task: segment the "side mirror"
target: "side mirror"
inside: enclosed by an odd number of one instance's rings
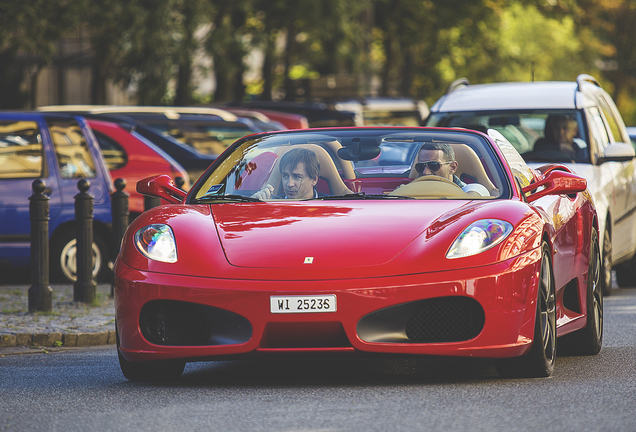
[[[621,143],[612,143],[607,146],[604,153],[603,157],[601,157],[599,163],[609,162],[610,161],[619,162],[623,162],[632,160],[635,156],[635,152],[633,147],[629,144]]]
[[[579,176],[569,172],[558,170],[552,170],[542,179],[522,189],[524,194],[530,193],[532,194],[526,197],[528,202],[532,202],[547,195],[552,195],[571,194],[585,191],[587,184],[587,180]]]
[[[186,196],[185,192],[177,187],[172,179],[167,175],[163,174],[146,178],[137,182],[136,189],[140,194],[161,198],[171,203],[177,204],[182,203]]]

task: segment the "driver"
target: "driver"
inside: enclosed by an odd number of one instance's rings
[[[262,199],[305,199],[316,198],[325,194],[318,193],[315,187],[319,179],[320,169],[320,164],[316,155],[313,151],[303,148],[295,148],[286,152],[282,157],[279,164],[279,168],[282,180],[284,196],[274,196],[274,187],[268,184],[259,191],[252,195],[252,197]]]
[[[566,115],[553,115],[547,117],[544,130],[544,137],[536,141],[533,149],[535,153],[539,153],[544,152],[546,156],[550,156],[556,160],[573,162],[586,160],[585,150],[579,147],[574,141],[578,131],[578,124],[576,120]]]
[[[451,181],[460,187],[464,191],[472,195],[485,196],[490,196],[487,188],[478,183],[467,184],[460,180],[454,173],[457,171],[458,163],[455,159],[455,153],[451,145],[447,143],[434,142],[436,143],[424,143],[420,149],[415,167],[417,174],[416,178],[428,175],[435,175]]]

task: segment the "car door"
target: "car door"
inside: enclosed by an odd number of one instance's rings
[[[32,116],[11,115],[0,118],[0,261],[24,265],[30,262],[30,228],[29,197],[33,194],[32,183],[39,178],[45,182],[45,194],[49,196],[49,218],[56,218],[61,208],[61,197],[59,183],[51,167],[54,157],[45,124]]]
[[[91,182],[89,192],[93,197],[94,219],[110,222],[110,203],[109,190],[110,176],[105,165],[98,163],[97,157],[102,158],[96,145],[89,145],[87,136],[88,130],[84,123],[80,124],[75,118],[64,118],[48,117],[47,121],[54,149],[56,164],[55,168],[58,173],[61,192],[61,200],[64,207],[64,212],[57,221],[51,218],[51,225],[58,225],[74,218],[74,196],[79,193],[77,186],[79,179],[86,179]]]
[[[612,236],[615,260],[619,260],[626,255],[631,255],[636,247],[636,212],[633,211],[636,205],[636,163],[633,159],[625,162],[608,162],[603,164],[614,164],[618,166],[614,182],[615,187],[616,207],[614,211],[613,221],[615,232]],[[599,105],[610,142],[615,143],[631,143],[617,109],[609,97],[599,92],[598,96]]]
[[[531,203],[533,207],[543,212],[544,217],[551,219],[555,230],[552,240],[554,251],[552,258],[554,267],[560,270],[554,274],[556,289],[560,289],[576,275],[577,269],[576,259],[580,236],[577,226],[577,218],[573,216],[579,211],[580,203],[573,197],[565,195],[547,195]],[[508,163],[518,183],[521,188],[528,186],[533,180],[534,176],[530,168],[512,144],[498,131],[492,129],[487,132],[495,141]]]

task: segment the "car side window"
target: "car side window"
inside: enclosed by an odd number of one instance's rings
[[[93,132],[97,140],[103,155],[109,171],[117,170],[124,167],[127,163],[127,155],[123,148],[116,141],[105,135],[97,131],[93,130]]]
[[[29,178],[35,178],[46,176],[46,169],[43,154],[43,149],[39,127],[35,121],[9,120],[7,121],[0,121],[0,179]]]
[[[90,154],[87,142],[78,123],[75,120],[47,119],[52,140],[54,145],[61,177],[64,178],[94,178],[96,174],[95,164]]]
[[[609,143],[609,136],[599,109],[596,107],[592,107],[587,110],[589,118],[590,133],[596,145],[596,147],[602,154]]]
[[[610,141],[615,142],[630,143],[627,139],[621,132],[621,128],[614,112],[610,107],[610,103],[603,95],[599,95],[598,100],[599,98],[600,107],[606,120],[613,139]]]

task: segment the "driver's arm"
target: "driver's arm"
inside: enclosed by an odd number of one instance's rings
[[[262,200],[269,199],[272,197],[274,191],[274,187],[269,184],[266,184],[262,189],[255,193],[250,197],[260,199]]]

